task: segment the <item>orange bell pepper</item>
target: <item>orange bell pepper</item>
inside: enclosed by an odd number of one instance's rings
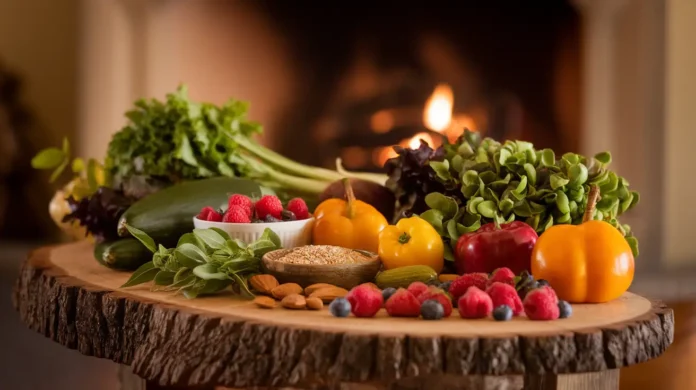
[[[344,184],[347,200],[333,198],[325,200],[314,211],[315,222],[313,233],[313,244],[318,245],[333,245],[348,248],[366,250],[377,254],[379,243],[379,236],[381,232],[389,223],[386,219],[375,207],[356,199],[349,181],[345,179]]]
[[[596,220],[590,220],[599,194],[598,187],[593,187],[588,198],[588,206],[581,225],[555,225],[544,232],[539,238],[532,252],[531,271],[534,278],[547,280],[555,291],[560,299],[575,303],[603,303],[617,298],[627,291],[631,284],[634,276],[634,256],[628,243],[620,231],[607,222]]]

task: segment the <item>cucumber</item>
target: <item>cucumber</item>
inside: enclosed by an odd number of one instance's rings
[[[399,288],[401,287],[406,288],[412,283],[418,281],[428,284],[437,281],[437,272],[430,267],[423,265],[414,265],[410,266],[406,266],[380,272],[375,278],[375,282],[379,288],[383,289],[388,287]]]
[[[125,238],[112,241],[106,241],[95,245],[94,252],[94,256],[99,263],[109,268],[121,270],[134,270],[143,264],[151,260],[153,255],[144,245],[134,238]]]
[[[121,217],[118,224],[118,236],[125,237],[130,235],[125,226],[127,224],[143,231],[151,237],[157,243],[169,248],[175,246],[179,238],[184,234],[194,230],[192,218],[198,214],[203,207],[210,206],[216,209],[227,206],[228,196],[232,194],[242,194],[252,197],[257,197],[270,192],[252,181],[243,179],[226,177],[216,177],[214,178],[185,182],[169,187],[147,196],[133,204]]]

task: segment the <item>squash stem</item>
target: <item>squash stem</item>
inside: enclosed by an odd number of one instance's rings
[[[354,208],[354,203],[356,199],[349,178],[345,178],[341,181],[343,181],[345,194],[347,202],[346,209],[346,215],[349,219],[353,218],[355,213]]]

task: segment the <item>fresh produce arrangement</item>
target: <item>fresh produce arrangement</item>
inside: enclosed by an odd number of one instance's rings
[[[262,128],[246,118],[247,103],[232,100],[220,106],[190,101],[184,86],[163,101],[141,99],[127,115],[128,123],[114,135],[103,163],[70,158],[69,145],[43,151],[32,161],[37,168],[54,169],[53,180],[70,164],[76,177],[57,193],[51,205],[51,214],[62,229],[95,239],[94,258],[107,268],[134,271],[122,288],[148,284],[155,290],[182,293],[187,299],[224,292],[254,300],[249,304],[263,309],[314,310],[326,316],[368,318],[385,316],[429,320],[488,320],[514,324],[519,320],[548,321],[572,317],[573,304],[603,303],[622,297],[633,280],[638,243],[629,226],[619,222],[618,217],[638,204],[639,196],[622,177],[609,169],[610,153],[601,153],[592,157],[569,153],[557,157],[551,149],[536,150],[532,144],[517,140],[499,142],[467,130],[457,141],[434,149],[424,142],[417,148],[394,147],[398,155],[386,162],[387,176],[344,171],[338,160],[336,170],[307,166],[287,159],[252,139]]]

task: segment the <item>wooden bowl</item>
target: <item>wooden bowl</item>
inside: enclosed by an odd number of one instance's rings
[[[371,252],[356,250],[362,254],[372,257],[364,262],[345,264],[293,264],[276,261],[293,249],[279,249],[265,254],[262,258],[262,268],[264,272],[273,275],[281,283],[293,282],[305,287],[317,283],[326,283],[347,289],[351,288],[363,283],[372,282],[382,265],[378,255]]]

